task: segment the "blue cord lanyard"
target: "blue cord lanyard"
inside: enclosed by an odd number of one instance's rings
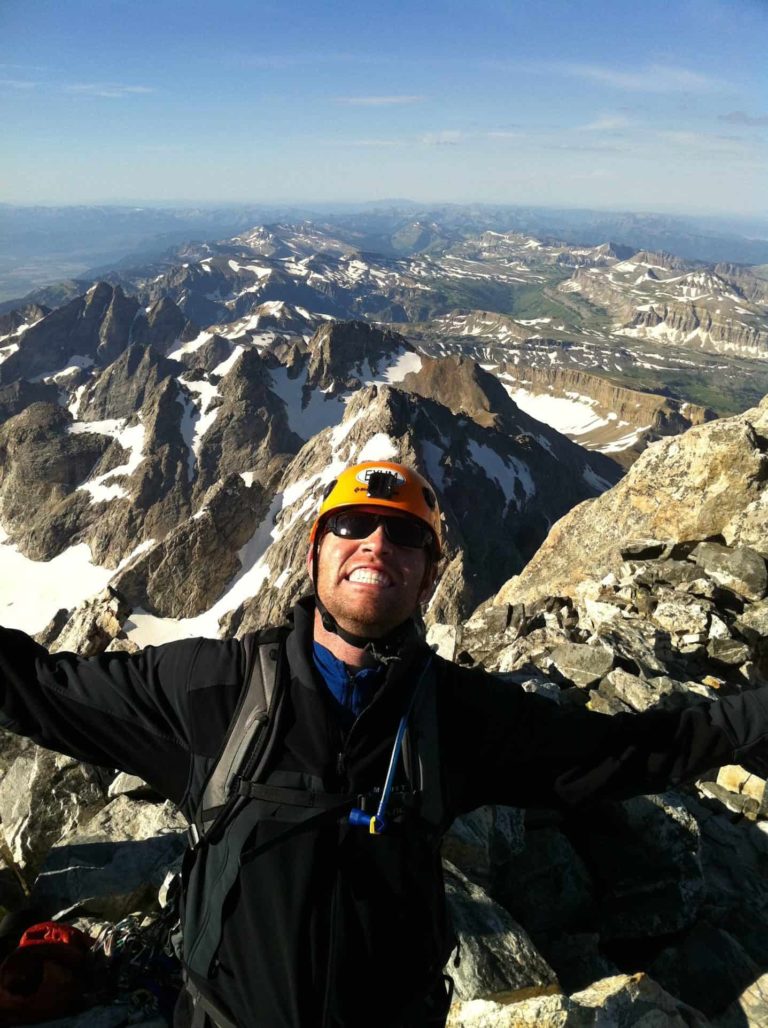
[[[392,751],[384,786],[376,814],[372,816],[368,813],[359,808],[353,808],[350,812],[348,820],[350,824],[358,826],[367,826],[371,835],[377,835],[382,833],[387,829],[386,810],[393,785],[396,771],[409,718],[416,699],[420,692],[423,681],[432,663],[431,654],[422,671],[407,708],[400,721]]]

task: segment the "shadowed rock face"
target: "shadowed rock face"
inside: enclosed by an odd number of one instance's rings
[[[175,303],[169,297],[164,297],[151,305],[145,315],[143,310],[132,333],[132,340],[144,346],[151,346],[161,353],[167,353],[177,341],[186,338],[193,338],[197,331],[189,323]]]
[[[363,322],[352,321],[337,323],[328,323],[317,330],[308,344],[310,355],[308,367],[307,383],[310,387],[334,393],[357,387],[362,383],[355,373],[361,374],[364,368],[370,368],[375,375],[381,362],[396,352],[413,352],[413,347],[402,336],[390,331],[383,331]]]
[[[79,484],[88,478],[93,468],[109,447],[111,441],[104,436],[90,433],[71,434],[68,430],[72,423],[71,415],[60,407],[45,403],[35,403],[0,427],[0,494],[7,524],[24,526],[24,534],[49,516],[56,505],[72,494]],[[36,559],[50,559],[51,555],[38,553]]]
[[[271,391],[271,381],[265,363],[254,349],[243,353],[222,383],[220,391],[221,403],[214,423],[203,437],[197,462],[196,497],[200,495],[220,478],[247,470],[255,474],[266,488],[270,487],[287,459],[298,451],[303,441],[289,429],[284,403]]]
[[[41,403],[55,404],[58,397],[58,391],[55,385],[44,383],[31,383],[22,379],[9,385],[0,387],[0,423],[1,423],[18,414],[34,403],[43,402]]]
[[[99,421],[109,419],[129,419],[141,408],[162,380],[170,378],[179,372],[179,365],[162,357],[151,347],[133,343],[118,356],[93,382],[81,396],[77,412],[82,421]]]
[[[29,378],[52,373],[66,367],[74,355],[102,364],[109,364],[127,345],[133,320],[139,308],[138,300],[126,296],[119,287],[113,287],[105,283],[99,283],[86,293],[52,312],[26,331],[19,341],[19,349],[0,365],[0,383],[7,384],[21,378]]]
[[[178,525],[158,544],[136,558],[114,577],[112,584],[132,604],[157,615],[176,618],[193,617],[209,609],[216,601],[226,585],[242,568],[236,552],[250,539],[268,507],[268,498],[257,482],[248,489],[239,475],[232,475],[211,488],[194,517]]]
[[[0,315],[0,345],[4,345],[8,341],[2,338],[13,335],[20,327],[33,324],[50,313],[50,308],[36,303],[31,303],[14,309],[5,314]]]

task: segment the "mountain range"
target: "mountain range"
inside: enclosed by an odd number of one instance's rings
[[[316,222],[246,226],[226,240],[185,243],[156,258],[29,296],[0,314],[0,621],[24,629],[49,648],[91,654],[191,636],[235,636],[280,620],[308,586],[305,568],[307,533],[325,486],[351,461],[395,459],[414,465],[433,482],[443,514],[447,546],[439,586],[425,614],[429,642],[448,658],[485,669],[563,706],[584,706],[610,716],[696,704],[768,682],[768,405],[768,399],[730,418],[723,413],[766,384],[766,276],[760,267],[709,264],[609,243],[589,246],[494,229],[459,234],[434,221],[400,225],[399,245],[419,252],[377,253]],[[446,888],[463,948],[450,1024],[462,1028],[615,1024],[758,1026],[768,1017],[768,891],[765,887],[767,790],[763,767],[733,765],[676,791],[572,814],[484,807],[453,825],[444,849]],[[21,888],[62,917],[77,909],[88,932],[139,909],[155,917],[159,883],[183,849],[181,818],[140,782],[86,767],[0,732],[0,905],[16,909]]]

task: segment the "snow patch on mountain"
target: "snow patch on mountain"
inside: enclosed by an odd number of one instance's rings
[[[168,358],[174,360],[178,360],[186,354],[194,352],[200,348],[212,338],[213,333],[209,331],[203,331],[192,340],[185,343],[168,353]]]
[[[577,397],[576,393],[572,398],[558,397],[547,394],[534,394],[519,388],[511,388],[502,382],[513,400],[524,412],[564,434],[570,436],[578,436],[590,433],[609,424],[609,420],[595,413],[594,402],[587,397]]]
[[[427,440],[421,440],[421,451],[425,462],[428,480],[439,490],[443,490],[445,486],[445,472],[440,463],[446,448],[444,443],[442,448]]]
[[[145,427],[142,423],[132,426],[120,428],[116,431],[106,433],[114,436],[123,448],[129,451],[129,457],[126,463],[110,470],[78,486],[79,490],[87,491],[92,496],[92,502],[104,502],[119,498],[126,498],[128,493],[124,486],[114,479],[130,476],[139,466],[144,458]],[[102,422],[93,424],[105,425],[117,423]],[[75,425],[69,430],[75,432]]]
[[[0,364],[2,363],[13,354],[19,350],[19,343],[12,343],[7,346],[0,349]]]
[[[469,454],[473,462],[483,469],[488,478],[496,482],[503,492],[509,505],[519,506],[519,499],[517,487],[519,481],[527,499],[536,494],[536,488],[529,469],[523,464],[513,458],[509,458],[509,463],[490,447],[479,443],[474,440],[469,440],[468,445]]]
[[[366,361],[366,369],[360,373],[366,385],[375,384],[395,384],[402,381],[409,372],[418,373],[421,369],[423,361],[420,355],[413,350],[403,350],[394,355],[394,361],[379,372],[374,372],[369,361]]]
[[[198,458],[203,438],[216,419],[219,410],[219,406],[212,406],[213,402],[219,395],[217,386],[205,380],[188,381],[184,380],[183,385],[190,395],[185,406],[180,426],[182,436],[189,449],[189,461],[190,479],[194,472],[194,466]]]
[[[7,533],[0,527],[0,622],[5,627],[32,633],[40,632],[60,609],[71,609],[103,590],[115,573],[115,568],[105,568],[94,564],[89,546],[83,543],[71,547],[49,561],[35,561],[21,554],[15,545],[9,542]],[[152,539],[141,544],[121,562],[120,567],[154,544]],[[18,582],[24,582],[24,589],[19,589]]]
[[[95,362],[91,357],[79,355],[72,355],[69,359],[69,365],[50,376],[50,381],[57,383],[62,379],[78,371],[88,369],[94,366]]]
[[[582,473],[583,479],[592,487],[602,493],[611,487],[611,483],[607,481],[597,474],[590,466],[585,464]]]
[[[363,446],[356,458],[356,462],[385,460],[397,460],[398,448],[392,439],[387,434],[379,432],[372,436]]]
[[[243,345],[236,345],[228,358],[227,358],[213,369],[213,374],[222,377],[228,374],[237,361],[239,357],[244,351]]]
[[[287,368],[281,367],[271,371],[272,389],[284,403],[291,429],[303,439],[307,440],[324,429],[338,423],[342,418],[344,411],[344,401],[339,397],[331,397],[317,390],[309,390],[309,402],[303,407],[306,372],[292,379]]]

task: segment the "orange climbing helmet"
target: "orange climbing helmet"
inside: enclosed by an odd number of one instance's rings
[[[346,468],[339,476],[327,486],[316,518],[310,531],[310,547],[314,548],[318,530],[330,514],[348,508],[357,506],[376,507],[408,515],[426,524],[434,536],[434,554],[438,558],[442,551],[442,535],[441,516],[434,491],[425,478],[413,469],[401,464],[385,461],[367,461]]]

